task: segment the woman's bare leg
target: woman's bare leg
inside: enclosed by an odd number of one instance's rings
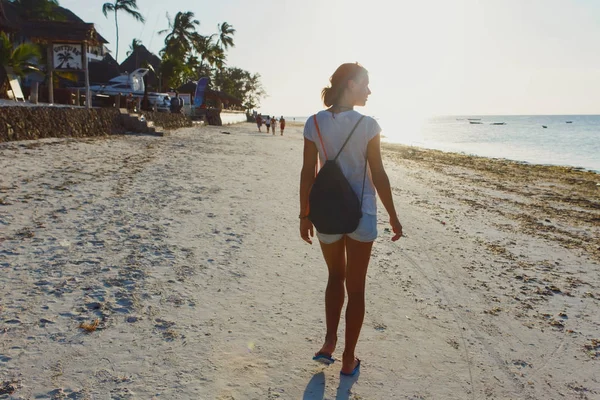
[[[355,350],[362,326],[364,318],[365,308],[365,283],[368,266],[370,259],[373,242],[360,242],[346,237],[347,266],[346,269],[346,287],[348,294],[348,304],[346,310],[345,348],[343,353],[342,368],[342,373],[351,373],[356,366],[357,362],[355,355]]]
[[[329,273],[325,299],[326,323],[327,331],[325,341],[320,351],[327,354],[333,354],[337,343],[337,332],[345,297],[345,291],[344,286],[346,267],[346,258],[345,237],[340,240],[331,244],[320,243],[323,255],[327,265]]]

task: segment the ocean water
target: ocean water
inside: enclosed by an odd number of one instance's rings
[[[500,116],[484,116],[471,115],[467,116],[439,116],[421,120],[392,116],[376,117],[383,130],[384,141],[447,151],[540,164],[571,166],[600,172],[600,115]],[[299,122],[305,121],[307,117],[289,117]],[[473,119],[480,124],[471,124],[469,119]],[[492,123],[504,123],[504,125],[492,125]]]

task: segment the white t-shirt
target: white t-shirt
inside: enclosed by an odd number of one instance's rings
[[[319,138],[312,115],[307,121],[304,128],[304,137],[316,144],[322,166],[325,159],[334,159],[352,130],[362,115],[358,111],[350,110],[335,114],[324,110],[317,113],[317,120],[327,155],[326,157]],[[344,175],[359,198],[359,200],[363,189],[363,181],[368,142],[381,132],[380,126],[373,118],[365,116],[358,126],[352,137],[344,148],[338,159],[338,163]],[[370,171],[369,169],[365,180],[362,207],[362,213],[373,215],[377,214],[376,190],[372,182]]]

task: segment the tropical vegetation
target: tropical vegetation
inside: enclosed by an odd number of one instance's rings
[[[201,77],[211,77],[211,85],[214,89],[223,91],[242,100],[245,107],[249,109],[258,106],[260,100],[265,94],[260,81],[260,75],[251,73],[239,68],[232,68],[227,66],[227,50],[235,46],[234,37],[236,31],[231,24],[225,22],[218,24],[216,33],[204,35],[199,32],[200,22],[191,11],[177,13],[173,19],[167,13],[168,27],[158,33],[164,36],[164,46],[160,52],[162,59],[159,74],[161,81],[162,89],[178,87],[190,81],[196,81]]]
[[[108,13],[110,12],[114,13],[115,24],[116,30],[116,52],[115,59],[118,60],[119,48],[119,38],[118,15],[119,11],[122,11],[126,14],[132,17],[136,20],[140,22],[145,23],[145,19],[138,11],[137,0],[114,0],[114,2],[110,2],[104,3],[102,7],[102,11],[105,17],[108,18]]]
[[[9,66],[16,75],[23,76],[27,70],[34,69],[35,60],[41,57],[41,53],[37,45],[26,43],[21,44],[15,47],[12,43],[8,35],[4,32],[0,32],[0,66],[5,68]]]
[[[266,95],[260,81],[261,76],[227,64],[227,52],[235,47],[235,39],[236,29],[226,21],[218,24],[214,33],[206,34],[200,33],[201,24],[192,11],[177,12],[173,17],[167,14],[167,29],[157,32],[164,37],[163,48],[158,52],[161,62],[159,68],[151,68],[158,78],[158,89],[163,91],[175,89],[189,82],[196,82],[202,77],[209,77],[211,89],[222,91],[242,100],[247,109],[258,107],[260,99]],[[40,51],[41,46],[27,43],[13,48],[8,36],[4,32],[0,38],[0,65],[9,66],[18,74],[23,74],[31,65],[36,58],[38,65],[46,65],[46,53]],[[68,14],[59,4],[58,0],[7,0],[12,3],[23,18],[31,20],[65,20]],[[137,0],[106,0],[101,9],[107,19],[109,13],[114,13],[116,35],[115,57],[118,61],[119,49],[119,13],[128,15],[143,24],[146,20],[138,10]],[[127,52],[128,57],[143,44],[139,39],[133,39]],[[59,63],[69,63],[69,55],[58,55]]]
[[[260,105],[260,99],[265,96],[265,92],[260,81],[260,74],[256,73],[253,74],[240,68],[232,67],[225,67],[213,76],[213,86],[218,89],[235,97],[243,100],[243,107],[248,110],[256,108]]]
[[[36,59],[39,59],[41,55],[38,46],[27,43],[21,44],[15,47],[12,43],[8,35],[4,32],[0,32],[0,93],[4,93],[7,80],[6,79],[7,73],[6,69],[10,68],[14,74],[22,77],[27,71],[31,69],[35,70],[34,64]]]

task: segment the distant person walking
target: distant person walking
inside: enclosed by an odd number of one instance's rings
[[[362,214],[355,232],[344,234],[317,234],[329,274],[325,294],[326,334],[324,344],[312,359],[328,364],[335,361],[333,357],[337,342],[337,333],[346,291],[349,297],[346,311],[345,346],[342,357],[341,375],[354,376],[360,368],[360,361],[354,353],[363,322],[365,311],[365,283],[373,242],[377,236],[377,193],[389,216],[389,221],[394,234],[391,240],[396,242],[402,235],[402,226],[396,213],[389,180],[383,165],[380,149],[380,126],[372,117],[365,117],[355,110],[354,106],[364,106],[370,93],[368,71],[358,63],[341,65],[330,78],[331,86],[322,90],[323,102],[328,108],[309,118],[304,127],[304,142],[303,163],[300,182],[300,237],[311,245],[314,234],[313,224],[309,218],[309,195],[314,182],[318,160],[333,160],[355,127],[354,133],[340,154],[337,163],[359,200]],[[370,174],[365,170],[368,164]]]
[[[280,132],[281,132],[280,134],[282,137],[284,132],[285,126],[285,120],[283,116],[281,116],[279,120]]]
[[[135,112],[135,104],[134,100],[133,95],[132,93],[129,93],[126,98],[126,107],[129,112]]]
[[[265,124],[267,128],[267,132],[268,134],[270,130],[271,120],[271,119],[269,115],[268,114],[265,120]]]
[[[259,133],[260,131],[261,133],[261,129],[262,123],[263,122],[261,114],[258,114],[255,118],[257,125]]]
[[[167,95],[165,95],[162,101],[162,108],[165,113],[167,109],[168,110],[170,111],[170,103],[171,105],[170,97]]]
[[[271,121],[272,134],[275,135],[276,131],[276,127],[277,121],[274,115],[271,118],[270,123]]]
[[[183,108],[183,103],[184,105],[183,99],[179,97],[179,94],[177,90],[175,93],[175,97],[171,99],[171,103],[170,107],[171,113],[181,113]]]

